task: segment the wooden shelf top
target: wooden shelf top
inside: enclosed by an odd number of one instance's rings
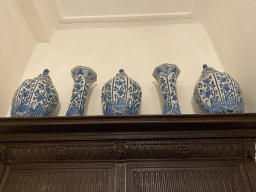
[[[0,118],[0,142],[10,141],[41,140],[83,140],[106,139],[146,139],[159,138],[163,139],[168,138],[196,138],[229,137],[256,137],[256,113],[245,113],[243,114],[196,114],[174,115],[152,115],[120,116],[94,116],[72,117],[58,116],[60,117],[26,117],[18,118],[8,117]]]

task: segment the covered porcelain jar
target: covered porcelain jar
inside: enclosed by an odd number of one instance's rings
[[[103,111],[104,115],[133,115],[137,114],[140,106],[142,91],[141,93],[141,88],[139,84],[127,76],[123,69],[120,69],[119,73],[112,79],[110,80],[103,86],[102,91],[101,99]]]
[[[49,75],[48,76],[49,70],[45,69],[42,74],[37,77],[33,79],[28,79],[23,82],[18,88],[15,93],[12,101],[11,112],[11,117],[31,117],[48,116],[52,116],[56,109],[59,99],[58,94],[55,88]]]
[[[194,91],[194,100],[200,109],[205,113],[243,113],[245,105],[244,104],[244,100],[243,96],[242,91],[239,85],[231,76],[224,72],[217,72],[214,68],[208,67],[205,63],[202,70],[201,76],[196,84]]]

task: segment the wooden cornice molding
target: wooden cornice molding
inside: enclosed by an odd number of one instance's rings
[[[21,141],[37,141],[88,140],[107,140],[112,139],[121,140],[150,139],[159,138],[157,139],[184,138],[248,138],[246,137],[256,138],[256,113],[249,113],[247,114],[211,114],[189,115],[147,115],[125,116],[94,116],[72,117],[41,117],[11,118],[0,118],[0,142]]]
[[[83,117],[17,118],[0,118],[0,139],[3,147],[0,147],[0,157],[9,163],[24,162],[67,161],[103,161],[149,160],[196,159],[254,159],[255,149],[254,145],[256,136],[256,114],[226,114],[222,115],[158,115],[124,116],[91,116]]]

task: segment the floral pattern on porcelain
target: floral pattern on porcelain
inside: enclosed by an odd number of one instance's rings
[[[12,101],[11,112],[11,117],[31,117],[48,116],[52,116],[54,113],[58,104],[59,100],[58,94],[53,84],[49,75],[48,76],[49,70],[45,69],[42,75],[41,73],[37,78],[25,80],[18,88],[15,93]]]
[[[238,83],[231,77],[227,73],[223,72],[219,72],[212,68],[204,64],[202,73],[200,78],[196,84],[194,91],[194,100],[200,109],[205,113],[243,113],[245,105],[244,104],[244,100],[242,91]]]
[[[70,104],[68,110],[66,114],[66,116],[82,116],[84,115],[84,111],[87,95],[88,90],[90,87],[92,83],[96,82],[97,78],[97,74],[93,70],[88,67],[81,66],[77,66],[79,67],[75,67],[71,72],[73,80],[74,78],[74,83],[72,93]]]
[[[181,114],[180,109],[178,102],[176,86],[176,82],[180,72],[179,68],[176,65],[172,64],[165,63],[155,68],[155,69],[152,75],[158,82],[162,96],[163,108],[163,113],[166,114]]]
[[[141,97],[142,93],[140,85],[138,83],[127,76],[123,69],[120,69],[119,73],[112,79],[107,82],[102,88],[102,92],[101,99],[103,111],[104,115],[134,115],[138,113],[141,101]]]

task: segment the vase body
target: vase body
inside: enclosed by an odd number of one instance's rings
[[[112,79],[110,80],[103,86],[102,91],[101,99],[103,111],[104,115],[135,115],[138,113],[141,101],[141,97],[142,93],[140,85],[135,81],[128,77],[125,72],[121,69],[117,75]]]
[[[194,100],[203,113],[243,113],[245,108],[244,101],[242,91],[238,83],[231,77],[227,73],[223,72],[219,72],[205,64],[203,66],[203,70],[201,76],[196,84],[194,91]]]
[[[31,117],[48,116],[52,116],[54,113],[58,104],[59,100],[58,94],[53,84],[49,75],[48,76],[49,70],[47,69],[36,78],[32,79],[28,79],[23,82],[18,88],[15,93],[12,101],[11,112],[11,117]]]
[[[166,63],[156,67],[152,75],[157,81],[159,85],[162,97],[163,107],[163,113],[166,114],[181,114],[177,96],[176,86],[176,82],[180,72],[179,68],[176,65],[172,64],[168,64]]]
[[[71,70],[72,78],[74,79],[74,83],[72,93],[71,99],[68,110],[67,111],[66,116],[83,116],[84,114],[85,103],[86,101],[87,96],[87,92],[93,82],[94,83],[97,79],[97,74],[93,70],[88,67],[80,66],[78,66]]]

